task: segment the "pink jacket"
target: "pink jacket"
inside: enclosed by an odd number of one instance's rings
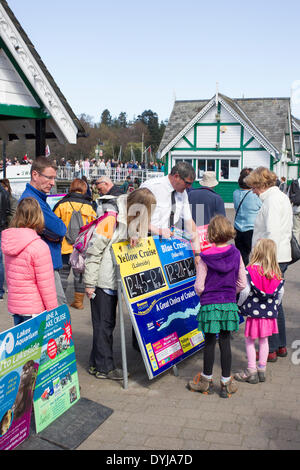
[[[58,306],[54,277],[53,265],[49,248],[46,244],[34,230],[27,228],[10,228],[2,232],[2,241],[1,245],[5,260],[5,267],[6,279],[8,290],[8,311],[12,314],[27,315],[29,316],[38,314],[46,310],[52,310]]]

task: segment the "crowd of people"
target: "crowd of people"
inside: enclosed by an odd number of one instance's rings
[[[287,355],[284,309],[282,303],[284,291],[284,275],[291,261],[291,242],[294,220],[298,217],[287,194],[287,187],[279,182],[274,172],[264,167],[242,169],[239,180],[239,188],[233,194],[235,217],[233,225],[227,217],[223,200],[214,189],[218,183],[214,172],[204,172],[200,188],[191,189],[196,177],[194,168],[187,162],[178,162],[168,175],[133,184],[128,176],[127,185],[115,185],[105,173],[98,178],[91,189],[80,172],[72,182],[68,194],[51,209],[46,200],[55,182],[58,166],[47,157],[40,157],[32,162],[31,179],[19,201],[13,201],[8,181],[2,180],[0,187],[0,234],[2,238],[0,254],[0,295],[3,299],[5,276],[8,292],[8,309],[16,325],[46,310],[50,310],[67,302],[66,293],[70,271],[70,256],[73,251],[75,218],[81,217],[81,225],[97,223],[90,243],[87,248],[83,276],[73,269],[75,298],[70,307],[82,310],[85,294],[90,302],[93,328],[88,372],[98,379],[123,380],[123,371],[116,367],[113,355],[113,334],[116,322],[117,292],[116,270],[112,257],[111,244],[127,240],[133,246],[149,234],[167,238],[174,236],[174,226],[187,232],[193,245],[196,270],[195,290],[200,299],[197,328],[205,334],[203,369],[186,385],[189,390],[207,394],[214,393],[213,369],[217,336],[221,355],[221,397],[227,398],[238,390],[237,382],[257,383],[266,381],[267,362]],[[240,329],[240,314],[246,317],[244,335],[248,363],[246,369],[232,374],[231,333]],[[197,227],[205,227],[210,245],[202,252]],[[259,352],[255,351],[255,340],[259,343]]]

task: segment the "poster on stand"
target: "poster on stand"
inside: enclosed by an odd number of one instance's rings
[[[132,247],[126,242],[114,244],[113,249],[116,262],[119,266],[123,292],[147,371],[150,380],[196,352],[204,346],[204,337],[197,327],[197,314],[199,310],[199,298],[194,289],[196,270],[192,248],[189,241],[174,238],[166,239],[161,239],[157,237],[149,237],[140,241],[137,246]]]
[[[44,336],[41,352],[40,366],[38,372],[34,394],[34,412],[35,416],[36,432],[39,433],[77,402],[80,398],[79,384],[76,361],[71,322],[70,313],[67,305],[63,305],[47,313]]]
[[[36,380],[39,365],[46,318],[46,312],[31,319],[0,334],[0,450],[12,450],[29,437],[33,396],[33,392]]]

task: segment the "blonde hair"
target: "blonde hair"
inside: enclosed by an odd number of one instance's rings
[[[149,229],[149,225],[151,217],[151,211],[155,209],[156,205],[156,198],[150,190],[146,188],[139,188],[130,193],[127,198],[127,219],[128,233],[129,237],[135,237],[142,238],[147,237]]]
[[[20,201],[17,207],[16,212],[12,220],[11,219],[10,227],[15,228],[30,228],[34,230],[39,233],[43,232],[44,226],[44,216],[39,204],[36,199],[29,197]]]
[[[244,179],[244,181],[249,187],[254,188],[263,189],[267,189],[273,186],[275,186],[277,178],[276,174],[272,171],[265,167],[259,167],[254,170],[247,176]]]
[[[264,238],[259,240],[253,248],[250,257],[249,266],[256,264],[259,265],[259,270],[260,274],[265,276],[268,279],[273,279],[274,277],[279,280],[283,279],[282,278],[282,274],[279,266],[277,260],[277,248],[275,243],[273,240]]]
[[[230,240],[235,238],[236,232],[233,226],[229,220],[225,216],[221,215],[217,215],[212,218],[209,224],[207,232],[207,237],[211,243],[221,244],[226,243]]]

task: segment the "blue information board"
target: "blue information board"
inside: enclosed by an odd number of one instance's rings
[[[155,237],[150,237],[139,242],[136,247],[132,247],[126,242],[113,245],[116,262],[119,265],[123,291],[129,310],[131,319],[139,344],[149,378],[152,379],[184,359],[195,353],[204,346],[204,335],[198,330],[196,317],[200,307],[199,298],[194,289],[196,270],[192,248],[190,242],[176,238],[162,239]]]

